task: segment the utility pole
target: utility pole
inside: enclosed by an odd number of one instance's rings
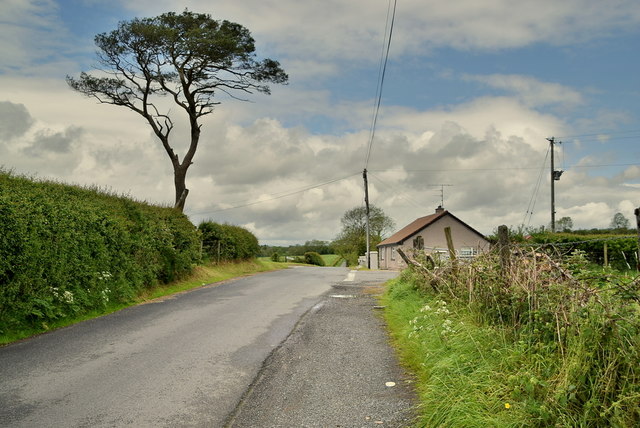
[[[371,269],[370,256],[370,213],[368,191],[368,186],[367,169],[365,168],[363,172],[364,187],[365,191],[366,225],[366,258],[367,268]]]
[[[551,163],[550,161],[551,179],[551,232],[555,234],[555,181],[560,180],[560,177],[564,171],[560,170],[556,171],[554,163],[554,145],[556,142],[554,137],[546,138],[550,143],[550,155]],[[556,143],[561,144],[561,142],[559,141]]]

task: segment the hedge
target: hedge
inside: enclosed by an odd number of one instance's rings
[[[584,251],[588,259],[592,262],[602,265],[604,262],[604,248],[606,243],[607,249],[608,263],[615,268],[623,270],[631,268],[635,268],[637,262],[638,240],[637,236],[606,234],[597,235],[593,234],[588,236],[570,233],[557,233],[553,234],[539,234],[533,236],[532,242],[540,244],[548,244],[556,247],[563,252],[568,253],[574,250],[579,250]]]
[[[111,303],[128,301],[142,289],[161,283],[169,282],[190,272],[200,256],[200,242],[197,230],[183,214],[171,208],[159,207],[110,194],[104,191],[30,179],[0,171],[0,334],[13,328],[40,325],[56,319],[78,315]]]
[[[212,261],[236,261],[252,259],[260,253],[260,248],[257,237],[243,227],[226,224],[219,224],[209,220],[201,222],[198,227],[202,237],[204,254]]]

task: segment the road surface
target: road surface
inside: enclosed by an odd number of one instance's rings
[[[345,268],[299,267],[230,281],[214,287],[206,287],[153,303],[145,304],[0,348],[0,425],[15,427],[179,426],[222,426],[272,350],[287,337],[301,316],[316,304],[321,296],[344,279],[348,272]]]

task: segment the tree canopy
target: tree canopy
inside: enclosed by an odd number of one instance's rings
[[[248,29],[237,23],[212,19],[210,15],[184,11],[181,15],[171,12],[155,17],[120,22],[116,30],[95,36],[99,66],[96,76],[82,71],[79,78],[67,76],[67,82],[71,88],[102,103],[126,107],[144,118],[162,144],[174,167],[175,206],[182,210],[188,190],[186,186],[186,173],[193,160],[200,138],[202,117],[211,113],[215,105],[221,103],[213,98],[221,92],[237,99],[253,92],[270,93],[269,83],[286,84],[288,77],[278,62],[272,59],[256,60],[254,40]],[[189,117],[190,131],[188,148],[181,161],[169,141],[175,123],[169,113],[170,108],[163,108],[161,97],[167,97]]]
[[[619,213],[615,213],[611,221],[610,226],[611,229],[629,229],[630,227],[630,223],[629,221],[622,213],[618,212]]]
[[[349,264],[355,264],[358,256],[366,252],[366,207],[357,207],[350,210],[346,211],[341,219],[342,229],[334,242],[334,247],[337,253],[346,259]],[[371,205],[369,218],[370,232],[370,240],[371,248],[375,249],[375,246],[382,241],[384,235],[392,231],[395,226],[394,220],[387,216],[381,208]]]
[[[560,231],[565,232],[571,231],[573,227],[573,222],[571,218],[571,217],[566,216],[561,218],[556,222],[556,230]]]

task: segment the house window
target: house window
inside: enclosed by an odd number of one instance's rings
[[[432,256],[439,260],[449,260],[450,258],[449,252],[448,249],[436,248],[434,248],[432,252]]]
[[[417,236],[413,241],[413,248],[417,250],[423,250],[424,248],[424,240],[422,236]]]
[[[391,250],[391,260],[396,260],[396,250],[397,249],[393,248]]]
[[[384,260],[385,258],[386,248],[382,247],[384,248],[381,248],[381,250],[379,254],[380,254],[380,260]]]
[[[470,259],[475,257],[478,253],[477,248],[473,247],[462,247],[459,252],[460,258],[466,259]]]

